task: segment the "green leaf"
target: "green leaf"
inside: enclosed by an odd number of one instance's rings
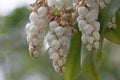
[[[116,29],[110,29],[107,27],[104,32],[104,34],[103,34],[105,38],[106,38],[112,42],[118,44],[120,44],[120,12],[119,10],[116,14],[116,25],[117,25]]]
[[[108,6],[103,9],[100,14],[99,19],[99,20],[101,24],[101,32],[103,35],[102,31],[103,32],[107,26],[108,22],[110,21],[112,17],[120,7],[120,0],[112,0],[110,4],[108,4]]]
[[[66,65],[64,66],[66,66],[66,70],[64,74],[66,80],[75,80],[80,73],[81,68],[80,65],[80,57],[81,53],[80,55],[81,49],[81,33],[79,32],[73,36],[71,40],[71,43],[69,53],[67,59]]]
[[[22,27],[20,26],[25,26],[26,22],[27,24],[29,19],[30,10],[29,10],[25,7],[24,6],[19,8],[18,8],[13,11],[8,15],[6,16],[0,17],[1,21],[0,19],[0,33],[6,33],[12,30],[17,29]]]
[[[96,51],[91,51],[91,52],[87,50],[86,45],[82,45],[81,56],[81,68],[83,73],[87,75],[85,76],[88,76],[90,80],[98,80],[99,72],[101,64],[102,58],[102,51],[103,39],[104,41],[103,37],[101,37],[100,42],[100,46],[98,50]]]
[[[92,52],[91,50],[91,52],[87,50],[86,45],[82,45],[82,49],[81,58],[81,65],[82,71],[85,75],[89,77],[90,80],[98,80],[98,74],[99,70],[98,66],[97,61],[99,61],[99,57],[97,57],[96,52]]]

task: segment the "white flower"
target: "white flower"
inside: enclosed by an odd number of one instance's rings
[[[62,56],[66,57],[66,53],[65,55],[66,51],[65,48],[60,48],[59,51],[58,51],[60,56]]]
[[[79,15],[77,18],[77,22],[79,22],[79,20],[83,20],[85,18],[83,16]]]
[[[94,40],[95,41],[94,37],[91,36],[87,38],[89,44],[93,44]]]
[[[111,28],[112,28],[113,24],[112,26],[112,22],[108,22],[108,27]]]
[[[82,16],[84,16],[88,13],[88,9],[86,7],[82,6],[78,8],[78,14]]]
[[[29,17],[30,21],[32,22],[36,22],[38,19],[38,14],[36,12],[32,12]]]
[[[79,20],[78,22],[78,26],[80,31],[84,29],[84,28],[87,24],[88,23],[84,20]]]
[[[116,23],[116,17],[114,15],[112,18],[112,23]]]
[[[99,40],[100,39],[100,35],[98,31],[94,31],[92,34],[95,39],[95,40]]]
[[[33,56],[36,58],[38,57],[39,53],[39,51],[34,51],[32,55]]]
[[[65,5],[64,0],[56,0],[57,3],[56,6],[57,9],[61,10],[64,6]]]
[[[106,6],[104,2],[102,1],[103,2],[99,2],[100,8],[102,9]]]
[[[98,19],[98,11],[94,9],[90,10],[89,12],[85,17],[85,19],[89,22],[93,21]]]
[[[53,57],[53,55],[52,54],[56,51],[52,48],[50,48],[48,52],[51,60]]]
[[[89,9],[94,9],[98,11],[99,10],[99,6],[98,5],[95,1],[91,0],[87,0],[87,4],[85,5],[87,5]]]
[[[60,57],[59,54],[54,52],[53,54],[52,52],[52,58],[54,61],[58,61]]]
[[[34,23],[39,29],[44,28],[47,24],[47,22],[43,19],[39,19],[35,22]],[[44,26],[44,27],[43,28],[43,26]]]
[[[58,65],[61,66],[65,65],[64,64],[64,60],[60,59],[58,61]]]
[[[112,29],[116,29],[117,25],[116,24],[116,19],[115,15],[114,15],[111,20],[111,21],[108,22],[108,28]]]
[[[98,49],[99,47],[99,41],[95,41],[94,44],[93,44],[95,49]]]
[[[46,16],[47,12],[47,8],[45,7],[40,7],[38,10],[38,14],[41,16]]]
[[[30,29],[30,34],[33,35],[37,35],[38,33],[38,27],[33,25],[32,25]]]
[[[51,31],[55,31],[54,30],[58,25],[59,27],[59,25],[57,21],[53,21],[49,23],[49,27]]]
[[[56,40],[53,40],[51,44],[51,46],[52,48],[57,50],[57,49],[61,47],[60,41]]]
[[[47,36],[47,40],[49,44],[49,46],[52,41],[57,39],[55,35],[49,32],[48,32]]]
[[[26,24],[25,29],[26,27],[26,33],[29,34],[30,34],[30,29],[32,25],[33,24],[30,23]]]
[[[84,27],[85,34],[86,33],[88,35],[89,35],[93,32],[94,28],[92,25],[88,24]]]
[[[34,47],[33,46],[29,44],[29,50],[30,54],[34,51]]]
[[[34,46],[38,46],[39,45],[39,41],[36,37],[36,39],[32,39],[34,40],[32,41]]]
[[[83,44],[87,44],[87,36],[83,34],[81,38]]]
[[[60,70],[61,69],[58,65],[54,64],[54,60],[53,62],[53,66],[56,72],[58,72],[60,74],[61,73]]]
[[[56,5],[56,0],[47,0],[48,6],[53,7]]]
[[[66,47],[69,41],[69,38],[65,36],[61,36],[59,39],[59,41],[60,41],[62,45]]]
[[[92,51],[93,47],[91,44],[88,44],[86,48],[89,50],[87,51]]]
[[[100,31],[100,22],[96,21],[94,21],[90,23],[95,27],[96,32],[97,31]]]
[[[59,26],[55,28],[55,32],[57,36],[62,36],[64,33],[64,28],[60,26]]]
[[[27,35],[27,40],[29,43],[32,42],[32,37],[29,33],[29,35]]]

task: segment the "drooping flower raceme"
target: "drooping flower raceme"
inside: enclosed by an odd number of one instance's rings
[[[79,28],[79,29],[82,33],[82,39],[81,37],[83,44],[86,44],[86,47],[89,51],[96,50],[99,48],[99,44],[100,34],[99,35],[100,27],[100,23],[96,20],[98,20],[99,10],[99,5],[94,1],[85,0],[85,2],[83,2],[83,6],[82,4],[78,9],[78,15],[79,15],[77,19],[78,24]]]
[[[48,52],[50,56],[50,60],[51,58],[53,60],[53,64],[55,71],[59,73],[60,74],[62,74],[63,73],[65,69],[64,65],[66,61],[66,58],[68,50],[69,42],[71,34],[72,36],[72,31],[71,27],[67,26],[69,27],[66,27],[60,26],[58,22],[56,21],[51,21],[49,24],[50,31],[48,32],[47,37],[48,44],[50,45],[50,48]]]
[[[47,24],[47,8],[45,7],[40,7],[37,12],[32,12],[29,17],[30,21],[31,22],[27,24],[26,27],[27,36],[27,40],[29,44],[29,49],[30,55],[35,56],[33,57],[38,57],[39,52],[40,48],[41,47],[42,47],[43,42],[45,34],[45,27]]]

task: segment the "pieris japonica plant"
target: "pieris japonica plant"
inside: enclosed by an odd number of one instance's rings
[[[45,40],[48,42],[43,45],[47,45],[50,47],[46,50],[48,54],[50,59],[52,59],[53,63],[52,63],[54,68],[57,73],[61,75],[64,73],[66,80],[75,80],[76,76],[82,71],[85,74],[92,80],[98,80],[100,63],[101,61],[102,50],[102,46],[104,39],[105,38],[115,43],[120,44],[120,33],[119,35],[120,27],[120,9],[119,11],[120,5],[120,0],[36,0],[36,2],[29,5],[32,7],[32,11],[29,17],[30,22],[26,24],[27,42],[28,40],[29,46],[29,51],[30,55],[36,58],[38,57],[42,47]]]

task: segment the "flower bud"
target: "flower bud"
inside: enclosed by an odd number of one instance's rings
[[[100,22],[96,21],[94,21],[90,23],[95,27],[96,32],[97,31],[100,31]]]
[[[56,5],[56,0],[47,0],[48,6],[53,7]]]
[[[60,41],[56,40],[53,40],[51,44],[51,46],[53,49],[57,49],[61,47]]]
[[[80,31],[84,29],[84,28],[87,24],[88,23],[84,20],[79,20],[78,22],[78,26]]]
[[[30,29],[32,25],[33,24],[30,23],[26,24],[25,29],[26,27],[26,33],[29,34],[30,34]]]
[[[84,16],[88,13],[88,9],[86,7],[82,6],[78,8],[78,14],[82,16]]]
[[[36,12],[32,12],[29,17],[30,21],[32,22],[36,22],[38,19],[38,14]]]
[[[94,9],[90,10],[90,11],[85,17],[85,19],[89,22],[90,22],[94,21],[98,19],[98,11],[97,11]]]
[[[42,7],[38,8],[38,14],[41,16],[46,16],[47,12],[47,8],[45,7]]]
[[[93,32],[94,28],[92,25],[89,24],[84,27],[84,31],[85,31],[87,35],[89,35]]]
[[[33,39],[33,44],[34,46],[38,46],[39,44],[39,40],[36,38],[37,39]]]
[[[57,21],[53,21],[49,23],[49,27],[51,31],[54,31],[55,28],[59,26],[58,22]]]
[[[59,25],[56,29],[55,27],[55,32],[57,36],[62,36],[64,33],[64,28],[60,26]]]
[[[93,48],[92,45],[88,44],[87,46],[87,50],[90,51],[92,51]]]
[[[92,34],[95,39],[95,40],[99,40],[100,39],[100,35],[98,31],[94,31]]]

